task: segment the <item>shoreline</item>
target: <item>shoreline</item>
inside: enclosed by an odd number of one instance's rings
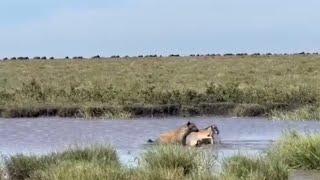
[[[48,117],[83,118],[98,118],[102,117],[117,118],[125,118],[156,117],[166,117],[170,116],[183,117],[206,116],[224,116],[247,117],[268,117],[272,110],[280,110],[285,111],[290,109],[290,106],[286,104],[270,104],[266,105],[231,103],[203,103],[196,105],[177,105],[173,104],[169,105],[144,105],[116,106],[83,106],[85,107],[77,106],[69,106],[63,107],[59,106],[17,107],[0,108],[0,118],[27,118]]]

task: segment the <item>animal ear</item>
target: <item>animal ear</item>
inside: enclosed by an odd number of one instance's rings
[[[190,121],[188,121],[187,126],[191,125]]]

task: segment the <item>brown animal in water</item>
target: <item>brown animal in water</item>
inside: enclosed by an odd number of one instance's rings
[[[155,141],[150,140],[147,142],[151,143],[156,142],[154,143],[163,144],[179,144],[186,145],[186,138],[190,133],[194,132],[198,132],[199,130],[195,124],[190,122],[188,122],[188,123],[184,125],[176,130],[166,133],[161,134],[159,138]]]
[[[200,132],[193,132],[189,134],[186,138],[186,145],[191,146],[200,146],[203,144],[214,144],[215,135],[217,135],[220,133],[218,128],[216,125],[212,125],[204,129],[200,130],[198,131]]]

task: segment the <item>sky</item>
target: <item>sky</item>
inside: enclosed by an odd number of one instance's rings
[[[176,54],[187,55],[197,53],[253,53],[257,52],[264,53],[270,52],[274,53],[313,52],[320,52],[320,14],[319,10],[320,0],[187,0],[45,0],[0,0],[0,57],[23,56],[53,56],[57,57],[72,56],[88,56],[101,55],[105,56],[118,55],[163,54],[161,55]]]

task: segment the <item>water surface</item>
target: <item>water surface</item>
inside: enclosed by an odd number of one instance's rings
[[[18,153],[35,154],[44,154],[55,151],[62,151],[68,148],[72,145],[110,144],[116,148],[123,162],[128,163],[133,163],[140,153],[152,146],[145,142],[149,139],[155,139],[159,134],[176,128],[189,121],[196,123],[199,128],[204,128],[214,123],[218,125],[221,133],[219,137],[221,143],[214,146],[207,146],[203,148],[215,154],[220,158],[229,156],[240,153],[249,155],[263,152],[270,147],[271,144],[278,139],[285,130],[296,130],[300,132],[308,133],[317,132],[320,128],[320,123],[311,121],[306,122],[288,121],[272,121],[262,118],[236,118],[214,117],[178,118],[168,118],[144,118],[128,120],[88,120],[78,119],[56,118],[18,119],[0,119],[0,152],[5,155],[10,155]]]

